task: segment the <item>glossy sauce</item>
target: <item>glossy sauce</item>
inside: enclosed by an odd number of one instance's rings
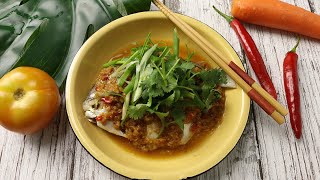
[[[166,158],[170,158],[173,156],[178,156],[190,152],[194,150],[209,136],[214,133],[214,129],[218,127],[221,122],[220,120],[210,132],[197,133],[191,138],[187,144],[183,145],[180,146],[174,149],[161,148],[156,150],[147,152],[141,151],[137,149],[132,145],[130,143],[127,139],[110,133],[106,132],[111,139],[117,144],[131,153],[148,158],[153,158],[151,159],[158,158],[162,158],[160,159]]]

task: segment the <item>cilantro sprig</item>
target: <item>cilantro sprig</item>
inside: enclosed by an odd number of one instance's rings
[[[147,112],[158,116],[162,123],[161,133],[168,124],[175,123],[183,130],[184,126],[184,120],[186,117],[185,109],[189,107],[194,107],[199,108],[204,112],[208,111],[211,107],[213,103],[221,98],[220,92],[217,88],[222,84],[226,83],[227,79],[225,72],[220,69],[212,69],[208,70],[203,68],[198,68],[198,65],[191,61],[193,54],[188,51],[188,56],[185,60],[179,56],[180,42],[176,29],[174,29],[173,47],[165,46],[160,46],[152,42],[149,33],[143,45],[132,49],[129,57],[113,60],[106,63],[103,68],[113,66],[117,67],[112,76],[118,78],[118,85],[124,88],[125,100],[123,105],[122,120],[122,127],[128,118],[138,120],[142,118]],[[174,119],[168,123],[167,119]],[[167,118],[169,116],[172,118]]]

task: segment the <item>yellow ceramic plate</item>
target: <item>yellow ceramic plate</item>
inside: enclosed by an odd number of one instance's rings
[[[215,132],[202,143],[191,151],[182,155],[162,159],[160,158],[150,158],[138,155],[120,146],[103,130],[88,121],[85,117],[82,108],[82,104],[91,89],[95,79],[103,64],[119,49],[125,47],[133,42],[144,40],[148,32],[152,33],[152,39],[171,40],[175,26],[163,15],[159,12],[144,12],[127,16],[112,22],[102,28],[91,37],[82,47],[74,59],[68,75],[66,86],[66,104],[70,123],[76,135],[81,143],[88,151],[92,156],[107,167],[118,173],[131,178],[146,179],[161,179],[166,180],[187,178],[201,173],[209,169],[218,163],[233,149],[240,137],[243,131],[247,121],[250,103],[249,99],[242,89],[239,88],[226,91],[226,107],[222,122]],[[178,15],[189,24],[220,50],[224,52],[225,56],[234,60],[236,64],[242,67],[241,62],[231,46],[227,43],[223,37],[209,27],[202,23],[189,17]],[[181,44],[188,44],[189,48],[195,50],[203,56],[207,57],[204,53],[195,46],[190,39],[180,32]],[[212,61],[208,62],[213,65]]]

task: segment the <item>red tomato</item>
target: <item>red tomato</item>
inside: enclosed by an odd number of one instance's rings
[[[31,134],[47,127],[55,115],[60,105],[60,97],[59,90],[53,78],[45,72],[39,69],[31,67],[19,67],[4,75],[0,80],[0,124],[7,129],[16,132],[24,134]]]

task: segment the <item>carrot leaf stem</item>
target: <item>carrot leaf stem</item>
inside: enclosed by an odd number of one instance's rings
[[[230,16],[227,15],[223,13],[214,6],[213,5],[213,9],[223,17],[230,23],[234,20],[234,17]]]
[[[298,40],[296,44],[292,50],[289,52],[294,52],[295,53],[298,46],[300,42],[300,38],[301,39],[299,35]]]

